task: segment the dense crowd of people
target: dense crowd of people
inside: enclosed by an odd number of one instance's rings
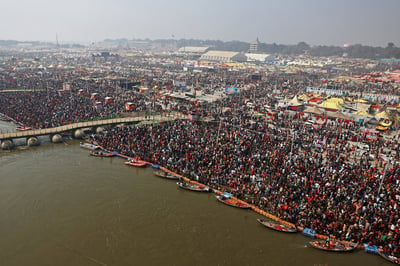
[[[316,127],[305,124],[307,118],[289,113],[281,112],[274,115],[274,123],[266,123],[264,119],[253,118],[253,124],[248,120],[230,116],[224,118],[223,122],[206,123],[177,120],[169,123],[138,127],[124,127],[114,128],[104,135],[96,136],[94,140],[107,148],[118,151],[129,156],[136,157],[161,165],[190,178],[213,187],[229,191],[239,198],[244,200],[297,225],[313,229],[322,234],[334,236],[339,239],[348,240],[381,246],[389,253],[399,255],[400,240],[398,234],[400,227],[399,205],[400,195],[399,184],[400,180],[398,167],[393,163],[399,158],[398,139],[381,139],[372,143],[357,133],[357,124],[329,120],[321,126]],[[385,162],[379,159],[384,147],[393,147],[396,152],[393,162]],[[356,141],[369,143],[370,149],[363,154],[358,153],[349,142]],[[379,189],[382,178],[384,178],[383,186]]]
[[[201,72],[179,72],[182,68],[175,65],[166,66],[142,62],[134,72],[135,80],[143,80],[148,88],[159,88],[174,92],[182,90],[178,81],[182,81],[208,94],[212,94],[222,87],[237,87],[246,89],[215,102],[198,104],[160,96],[155,89],[145,93],[126,87],[117,79],[83,79],[80,72],[67,70],[50,73],[0,73],[1,89],[24,86],[35,90],[0,93],[0,112],[5,114],[26,125],[36,128],[52,127],[126,113],[125,104],[129,101],[133,106],[131,111],[171,111],[194,110],[202,116],[212,117],[212,121],[207,122],[180,120],[144,126],[127,126],[115,127],[102,134],[94,136],[92,140],[113,151],[161,165],[173,171],[212,187],[231,192],[235,196],[296,225],[312,229],[321,234],[330,235],[340,239],[380,246],[389,254],[400,256],[400,172],[397,162],[400,156],[399,136],[381,137],[372,142],[362,131],[358,122],[294,112],[282,109],[273,109],[277,102],[275,95],[293,96],[304,92],[304,88],[322,86],[324,75],[301,73],[292,74],[272,73],[255,79],[252,72],[244,71],[230,72],[224,68]],[[371,92],[375,87],[371,84],[354,88],[354,84],[340,83],[338,89]],[[394,95],[399,92],[390,83],[380,86],[380,92]],[[357,148],[357,143],[364,144],[365,149]],[[64,85],[65,78],[69,80],[67,90]],[[320,123],[307,123],[311,119]],[[112,98],[108,103],[106,97]]]

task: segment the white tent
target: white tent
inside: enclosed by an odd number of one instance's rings
[[[293,98],[293,99],[288,102],[288,105],[291,106],[299,106],[304,105],[298,100],[297,95]]]

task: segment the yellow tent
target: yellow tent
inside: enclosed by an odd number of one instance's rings
[[[355,100],[354,101],[354,102],[359,103],[367,103],[368,101],[364,99],[357,99]]]
[[[334,101],[331,101],[327,100],[325,101],[319,105],[319,107],[332,109],[339,110],[341,109],[341,105],[338,103]]]
[[[308,101],[310,98],[307,94],[301,94],[303,95],[299,95],[298,98],[300,100],[304,101]]]
[[[325,108],[333,109],[337,110],[341,110],[341,105],[344,104],[344,100],[341,98],[332,98],[328,99],[319,105],[320,107]]]
[[[360,110],[355,113],[355,114],[363,116],[372,116],[366,111],[364,110]]]
[[[244,67],[244,64],[240,63],[231,62],[228,62],[224,64],[227,65],[229,67]]]
[[[384,119],[388,119],[390,118],[389,114],[385,111],[382,111],[382,112],[375,114],[375,118],[379,119],[383,118]]]
[[[342,98],[331,98],[326,101],[328,101],[335,102],[339,104],[344,104],[344,99]]]

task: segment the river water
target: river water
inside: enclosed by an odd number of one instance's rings
[[[73,140],[58,144],[44,143],[40,146],[0,152],[0,265],[38,265],[42,266],[119,265],[308,265],[312,266],[339,265],[391,265],[378,256],[359,251],[347,254],[328,253],[305,246],[310,239],[300,234],[286,234],[266,229],[255,220],[261,216],[250,210],[236,209],[219,203],[212,194],[205,194],[181,190],[174,181],[155,177],[151,168],[141,169],[125,166],[120,158],[99,158],[88,156],[88,151],[79,148],[79,141]]]

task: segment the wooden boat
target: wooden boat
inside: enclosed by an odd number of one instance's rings
[[[180,177],[176,175],[171,174],[167,172],[163,171],[159,170],[161,171],[156,171],[153,173],[157,176],[169,179],[176,180],[180,180]]]
[[[225,192],[223,194],[219,195],[216,196],[217,200],[223,203],[233,207],[245,209],[250,209],[251,207],[250,205],[243,203],[237,200],[232,198],[233,195],[229,193]]]
[[[83,148],[91,150],[95,150],[99,148],[100,147],[94,144],[84,142],[80,142],[80,147]]]
[[[132,160],[127,161],[129,162],[125,162],[125,165],[133,166],[138,167],[143,167],[147,165],[147,162],[145,161],[140,160],[136,159]]]
[[[356,247],[357,249],[358,244],[354,243],[345,243],[336,241],[334,242],[330,242],[328,245],[326,241],[312,241],[308,243],[310,246],[321,250],[337,252],[346,252],[353,251]]]
[[[282,232],[291,233],[295,233],[297,232],[297,228],[293,226],[289,226],[275,221],[268,221],[261,218],[257,219],[258,222],[268,228]]]
[[[193,184],[185,182],[177,182],[178,186],[184,189],[185,189],[198,192],[211,192],[213,191],[212,188],[206,186],[196,185],[198,184]]]
[[[89,155],[91,156],[98,157],[112,157],[116,155],[114,153],[110,153],[101,151],[91,151]]]
[[[396,264],[400,264],[400,258],[393,256],[384,253],[379,251],[378,254],[385,259],[391,262]]]

